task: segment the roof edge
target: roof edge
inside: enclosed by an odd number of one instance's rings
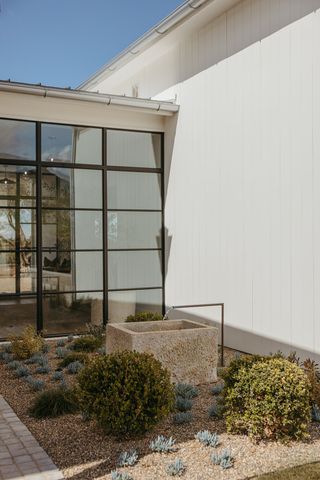
[[[140,37],[121,52],[104,65],[95,73],[77,87],[78,90],[83,90],[97,83],[99,79],[108,77],[119,67],[123,66],[130,62],[135,56],[141,53],[158,41],[165,35],[170,32],[181,23],[188,18],[192,16],[204,6],[216,0],[187,0],[170,14]]]
[[[39,84],[34,84],[6,81],[0,80],[0,92],[6,92],[26,94],[41,96],[45,98],[50,97],[90,102],[103,104],[107,106],[115,106],[142,110],[163,115],[172,115],[179,111],[179,105],[168,101],[161,101],[110,94],[98,93],[79,90],[74,90],[70,88],[66,88],[47,86]]]

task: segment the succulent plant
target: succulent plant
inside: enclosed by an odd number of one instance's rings
[[[61,339],[57,340],[57,344],[56,342],[57,347],[64,347],[66,344],[66,340],[64,339]]]
[[[22,365],[15,370],[15,374],[18,378],[22,377],[26,377],[30,375],[30,371],[29,370],[26,366]]]
[[[32,390],[36,391],[40,391],[44,389],[45,386],[45,382],[42,380],[33,378],[30,374],[29,376],[25,377],[24,379],[26,383],[30,386]]]
[[[214,395],[219,395],[223,391],[224,385],[223,383],[219,383],[215,385],[211,388],[211,393]]]
[[[130,450],[128,451],[123,452],[119,455],[118,462],[118,466],[121,467],[131,466],[135,464],[138,460],[138,454],[136,450]]]
[[[221,418],[223,417],[224,409],[225,411],[224,406],[219,398],[220,397],[216,397],[216,401],[211,405],[208,411],[208,414],[210,418]]]
[[[192,402],[190,399],[179,396],[177,396],[176,399],[175,405],[176,409],[182,412],[187,412],[185,411],[191,410],[192,406]]]
[[[311,412],[312,416],[312,421],[316,422],[320,422],[320,409],[317,404],[313,404]]]
[[[116,470],[111,472],[111,480],[133,480],[133,477],[129,475],[129,474],[125,472],[125,473],[120,472]]]
[[[206,446],[212,447],[216,447],[218,446],[220,442],[219,437],[216,433],[211,433],[211,432],[207,430],[202,430],[204,431],[199,431],[195,436],[196,439],[201,443]]]
[[[56,350],[56,356],[61,359],[65,358],[68,354],[68,350],[66,348],[62,347],[57,347]]]
[[[179,458],[178,458],[173,462],[166,466],[166,473],[171,476],[181,476],[184,472],[186,468],[186,466],[183,461]]]
[[[191,412],[190,412],[186,411],[188,412],[178,412],[174,415],[173,420],[174,423],[178,425],[180,424],[189,423],[192,421],[192,416]]]
[[[25,361],[26,364],[37,364],[40,366],[44,366],[48,364],[48,359],[46,355],[42,353],[36,353],[38,354],[34,354],[33,356],[26,360]]]
[[[175,439],[171,437],[168,438],[162,435],[160,435],[154,439],[150,444],[150,449],[155,452],[164,453],[166,453],[176,451],[175,443]]]
[[[20,361],[14,360],[10,362],[7,365],[8,368],[12,370],[16,370],[18,367],[22,366],[22,363]]]
[[[6,352],[4,352],[2,356],[3,361],[7,364],[13,361],[14,359],[14,358],[13,354]]]
[[[73,334],[69,334],[67,338],[67,340],[69,343],[73,341],[74,339],[74,335]]]
[[[64,379],[64,375],[62,371],[55,371],[52,375],[51,377],[52,381],[62,381]]]
[[[83,368],[83,364],[79,361],[75,361],[71,363],[66,368],[69,374],[75,374],[79,373],[79,371]]]
[[[106,351],[105,347],[102,347],[98,349],[97,352],[98,353],[101,355],[107,354],[106,353]]]
[[[214,453],[211,456],[211,460],[215,465],[219,465],[224,469],[228,469],[232,467],[234,463],[234,459],[230,451],[230,450],[225,449],[227,450],[223,450],[220,454]]]
[[[44,342],[43,346],[42,347],[42,352],[44,353],[48,353],[50,350],[50,344],[48,342]]]
[[[197,388],[190,384],[184,383],[177,383],[175,387],[175,392],[177,397],[181,397],[186,399],[190,399],[198,396],[199,392]]]
[[[35,371],[36,374],[49,374],[51,370],[48,364],[44,364],[44,365],[37,367]]]

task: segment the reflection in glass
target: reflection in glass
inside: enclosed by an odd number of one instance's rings
[[[35,210],[25,209],[0,208],[0,250],[26,249],[35,248],[36,246],[36,232],[35,217],[36,213]]]
[[[138,288],[147,287],[161,287],[162,284],[161,251],[112,251],[108,253],[108,289],[115,289]]]
[[[115,249],[148,248],[161,248],[161,229],[162,221],[161,212],[112,212],[108,211],[108,249]]]
[[[150,168],[161,168],[161,135],[156,133],[124,131],[118,130],[107,130],[107,161],[108,165],[121,166],[126,166]]]
[[[54,251],[52,252],[43,252],[43,289],[47,291],[57,291],[61,292],[65,291],[88,290],[102,290],[103,286],[103,259],[102,252],[98,251],[88,252],[60,252]]]
[[[79,208],[85,208],[102,209],[102,175],[101,171],[82,169],[74,169],[54,167],[42,169],[42,207]]]
[[[102,160],[102,133],[101,129],[84,127],[76,127],[63,125],[43,124],[41,128],[41,145],[42,151],[41,155],[42,161],[79,163],[92,164],[101,164]]]
[[[35,147],[36,143],[35,136],[35,123],[30,122],[0,119],[0,158],[4,159],[25,160],[35,160]]]
[[[42,240],[43,248],[57,249],[61,250],[80,249],[102,249],[102,212],[96,211],[84,211],[50,210],[42,209]]]
[[[108,209],[136,209],[159,210],[161,209],[161,174],[149,173],[126,172],[108,171]]]
[[[20,335],[27,325],[36,325],[36,314],[37,310],[36,303],[36,298],[30,296],[10,297],[1,296],[0,301],[0,338],[7,338],[12,335]]]
[[[135,290],[111,292],[108,293],[108,321],[111,323],[119,323],[124,322],[129,315],[133,315],[142,311],[150,311],[157,312],[161,314],[162,310],[162,289],[156,289],[152,290]]]
[[[19,252],[0,252],[0,292],[5,293],[36,292],[36,252],[21,251]]]
[[[79,333],[87,330],[87,324],[96,325],[101,325],[103,317],[103,292],[86,292],[84,293],[45,294],[44,293],[43,305],[44,327],[45,331],[50,334],[60,333]]]
[[[21,206],[35,206],[36,196],[36,171],[35,167],[23,166],[0,165],[0,205],[3,206],[17,207]]]

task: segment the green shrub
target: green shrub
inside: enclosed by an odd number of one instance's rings
[[[37,395],[32,406],[30,410],[30,415],[36,418],[56,417],[65,414],[75,413],[78,409],[77,401],[76,396],[73,390],[64,388],[52,388],[45,391]]]
[[[191,412],[187,411],[188,412],[178,412],[174,415],[173,419],[173,423],[174,423],[177,425],[188,423],[190,423],[192,420],[192,416]]]
[[[141,312],[137,313],[134,315],[130,315],[126,318],[126,322],[135,322],[154,321],[159,321],[163,319],[162,315],[160,313],[154,312],[149,312],[145,311],[147,312]]]
[[[41,352],[44,344],[44,340],[41,336],[37,334],[35,329],[32,325],[28,325],[20,336],[14,336],[10,337],[11,343],[11,347],[13,355],[20,360],[24,360],[29,358],[36,353]]]
[[[226,424],[229,432],[238,433],[246,433],[253,438],[262,439],[277,439],[281,440],[300,439],[307,437],[307,432],[310,420],[310,384],[302,369],[294,363],[282,358],[242,357],[230,365],[230,377],[227,368],[224,374],[225,384],[224,395]]]
[[[64,368],[68,366],[70,364],[77,361],[82,362],[80,363],[84,364],[87,362],[88,358],[88,354],[83,352],[74,352],[70,353],[64,358],[59,362],[59,368]]]
[[[73,349],[74,351],[87,352],[93,352],[95,351],[102,346],[102,339],[97,337],[93,335],[84,335],[74,340],[73,345]]]
[[[192,405],[193,405],[191,400],[187,398],[182,398],[184,397],[177,396],[176,398],[175,405],[176,409],[181,412],[185,412],[192,409]]]
[[[186,399],[191,399],[198,396],[199,395],[199,391],[197,388],[190,384],[184,383],[179,383],[175,385],[175,394]]]
[[[306,359],[302,364],[302,367],[309,381],[311,386],[310,397],[310,404],[311,406],[315,404],[320,406],[320,373],[319,368],[317,363],[310,359]]]
[[[174,392],[169,373],[151,354],[125,351],[103,356],[96,356],[91,359],[79,374],[79,396],[82,409],[97,420],[100,425],[108,432],[118,435],[125,433],[134,434],[145,432],[154,426],[172,410],[174,403]]]
[[[78,374],[83,367],[83,365],[82,363],[78,361],[75,361],[71,363],[67,366],[67,372],[72,375],[74,375]]]

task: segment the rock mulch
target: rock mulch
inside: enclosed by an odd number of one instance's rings
[[[133,467],[119,468],[119,471],[130,473],[135,480],[167,480],[171,477],[165,473],[166,466],[176,458],[181,458],[186,464],[186,470],[181,478],[188,480],[243,480],[263,473],[314,461],[320,460],[320,425],[313,424],[310,431],[311,436],[309,442],[297,442],[287,445],[279,443],[263,442],[256,444],[250,441],[247,437],[227,434],[223,420],[209,419],[208,410],[213,401],[209,385],[199,386],[200,396],[195,398],[192,410],[193,420],[190,424],[176,426],[172,422],[172,417],[165,420],[151,433],[137,439],[114,438],[106,435],[91,421],[84,421],[80,415],[68,415],[54,419],[36,420],[28,415],[28,408],[35,395],[23,381],[14,377],[13,373],[0,363],[0,392],[32,433],[57,466],[62,470],[65,478],[75,480],[88,480],[93,479],[102,480],[111,479],[111,471],[115,469],[120,452],[134,448],[139,451],[139,462]],[[214,449],[205,447],[193,438],[197,431],[206,429],[219,433],[221,443],[216,450],[230,449],[235,459],[234,468],[223,471],[220,466],[216,466],[211,463],[210,456]],[[160,434],[176,438],[177,452],[163,455],[151,452],[149,448],[150,441]],[[54,369],[58,361],[49,353],[50,363]],[[38,377],[50,382],[50,375],[39,375]],[[233,353],[228,352],[228,359]]]

